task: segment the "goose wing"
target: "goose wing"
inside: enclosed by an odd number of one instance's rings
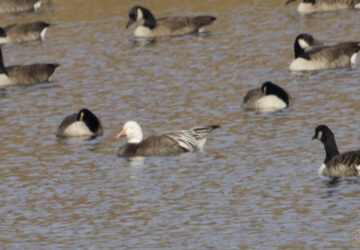
[[[56,133],[57,136],[63,136],[63,134],[66,128],[73,123],[77,121],[77,113],[73,113],[75,114],[69,115],[66,117],[64,119],[59,126]]]
[[[38,0],[1,0],[0,3],[0,13],[9,13],[25,11],[29,10],[34,9],[34,4],[40,1]]]
[[[14,24],[9,25],[5,27],[4,28],[5,31],[7,35],[24,34],[26,34],[34,32],[40,32],[45,28],[51,26],[47,23],[43,22],[31,22],[33,23]]]
[[[260,88],[256,88],[248,91],[244,97],[243,102],[243,107],[246,108],[252,109],[255,108],[255,101],[259,99],[264,96]]]
[[[323,174],[326,176],[338,177],[345,176],[355,176],[359,175],[360,165],[360,150],[356,151],[352,151],[341,154],[334,157],[327,163],[326,164],[327,167]]]
[[[174,155],[186,152],[183,148],[181,148],[175,140],[166,136],[157,136],[153,135],[146,138],[138,144],[132,143],[128,143],[118,149],[118,156],[126,157],[141,156],[165,156]]]
[[[18,65],[6,67],[7,73],[8,71],[8,76],[14,83],[19,84],[32,84],[36,83],[47,82],[48,81],[50,76],[54,73],[55,69],[55,68],[59,66],[58,64],[33,64],[29,65]]]
[[[360,3],[360,0],[322,0],[320,1],[328,4],[345,4],[349,6],[353,7],[357,4]]]
[[[306,51],[306,54],[312,59],[325,59],[330,62],[334,61],[343,56],[351,57],[352,55],[360,50],[360,43],[358,42],[343,42],[345,43],[340,43],[332,46],[328,46],[316,47],[312,49]]]
[[[184,30],[191,30],[195,31],[200,28],[207,25],[211,24],[216,18],[209,16],[198,16],[196,17],[166,17],[160,18],[156,20],[157,24],[157,28],[163,27],[173,32],[175,31]]]
[[[213,125],[215,126],[207,126],[195,127],[191,129],[187,130],[180,130],[171,132],[164,135],[165,136],[172,139],[173,140],[178,144],[178,146],[182,148],[188,152],[193,152],[201,150],[205,142],[206,138],[207,135],[215,129],[221,127],[217,125]]]

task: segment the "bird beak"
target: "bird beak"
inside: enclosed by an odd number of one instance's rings
[[[286,5],[287,5],[292,2],[295,2],[297,0],[287,0],[285,4]]]
[[[127,131],[123,130],[117,134],[116,137],[116,138],[120,138],[121,137],[126,136],[126,132]]]
[[[126,26],[126,29],[131,26],[131,25],[135,22],[131,19],[130,18]]]
[[[317,137],[315,133],[314,136],[312,137],[313,141],[315,139],[317,139]]]

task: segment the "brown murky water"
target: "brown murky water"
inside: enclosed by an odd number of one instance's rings
[[[17,86],[1,90],[0,105],[0,245],[5,248],[19,249],[60,248],[155,248],[191,249],[270,248],[352,248],[352,233],[359,229],[360,187],[358,178],[344,179],[334,185],[319,177],[316,172],[324,157],[323,145],[311,139],[315,126],[321,123],[328,124],[335,134],[341,151],[359,148],[360,69],[340,69],[296,75],[286,70],[293,55],[292,48],[294,37],[301,32],[311,32],[323,41],[334,42],[360,39],[360,12],[342,11],[302,17],[297,14],[295,4],[284,7],[284,1],[212,1],[137,1],[150,8],[156,16],[210,13],[218,18],[205,34],[161,39],[152,44],[141,45],[132,38],[133,29],[124,32],[128,11],[135,2],[112,0],[55,0],[45,3],[38,13],[0,16],[1,25],[42,19],[55,25],[48,30],[46,41],[3,46],[5,65],[38,62],[57,62],[61,64],[54,74],[52,83],[23,87]],[[115,135],[129,118],[142,124],[145,135],[202,124],[221,124],[222,128],[212,134],[207,143],[205,152],[174,157],[153,157],[131,161],[116,157],[117,147],[125,141],[115,140]],[[240,105],[246,91],[267,80],[271,80],[287,89],[294,98],[295,106],[284,112],[260,114],[243,110]],[[104,128],[104,136],[91,141],[59,141],[55,136],[56,129],[64,117],[86,106],[101,118]]]

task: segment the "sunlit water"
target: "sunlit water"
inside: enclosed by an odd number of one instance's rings
[[[45,4],[38,13],[0,16],[1,24],[39,20],[55,24],[48,30],[46,41],[2,46],[5,65],[51,62],[61,63],[50,83],[24,87],[18,86],[2,89],[0,95],[0,245],[5,248],[27,249],[70,248],[140,248],[213,249],[278,247],[283,248],[349,248],[353,246],[352,235],[359,228],[359,180],[355,178],[344,179],[335,184],[319,177],[317,171],[325,156],[321,142],[311,140],[315,126],[325,123],[334,131],[340,150],[345,151],[359,148],[360,69],[341,69],[295,75],[286,69],[293,57],[293,40],[299,32],[311,32],[319,39],[329,43],[360,39],[360,13],[353,11],[342,11],[302,17],[297,14],[295,3],[285,7],[283,1],[141,1],[136,3],[151,7],[155,16],[195,14],[209,14],[218,17],[205,34],[159,39],[153,43],[140,44],[132,37],[133,27],[125,32],[128,11],[134,1],[86,1],[54,0]],[[211,133],[203,152],[172,157],[155,157],[131,160],[116,157],[117,148],[125,142],[114,137],[126,120],[135,119],[142,125],[145,135],[209,124],[219,124],[223,127]],[[261,114],[242,110],[241,103],[246,91],[259,85],[267,79],[287,89],[294,99],[294,106],[286,111]],[[89,108],[102,120],[105,135],[89,141],[62,141],[55,137],[56,128],[65,116],[84,107]]]

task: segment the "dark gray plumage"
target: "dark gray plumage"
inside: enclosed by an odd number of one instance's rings
[[[334,135],[330,129],[325,125],[320,125],[316,127],[315,132],[313,139],[319,139],[323,144],[325,149],[326,155],[323,165],[319,168],[319,174],[324,176],[331,177],[360,176],[360,150],[347,152],[340,154],[337,147]]]
[[[89,138],[93,138],[97,136],[101,136],[103,133],[103,129],[100,121],[88,108],[83,108],[77,113],[67,116],[61,123],[56,132],[56,136],[61,137],[76,137]]]
[[[192,152],[201,151],[206,141],[206,136],[215,129],[220,126],[210,126],[198,127],[187,130],[181,130],[175,131],[161,135],[152,135],[143,140],[141,128],[135,121],[129,121],[125,123],[122,131],[116,137],[127,136],[128,143],[118,149],[118,156],[124,157],[143,156],[166,156],[175,155],[187,152]]]
[[[135,6],[130,10],[129,15],[129,20],[126,26],[127,29],[132,23],[137,21],[144,20],[144,23],[136,28],[134,34],[137,37],[148,37],[171,36],[178,36],[196,32],[201,32],[204,27],[211,24],[216,18],[215,17],[202,15],[193,17],[166,17],[155,19],[151,12],[147,9],[143,7],[139,6]]]
[[[340,43],[339,44],[322,46],[314,46],[315,40],[311,35],[306,33],[302,33],[297,36],[295,40],[294,46],[294,50],[295,58],[290,64],[289,69],[294,71],[311,70],[315,70],[335,68],[342,67],[349,67],[357,64],[358,58],[358,53],[360,49],[360,42],[353,41]],[[308,49],[304,48],[308,46]]]
[[[304,14],[308,14],[316,12],[329,11],[344,9],[349,9],[360,8],[360,0],[302,0],[302,2],[298,5],[297,10],[299,13]],[[286,5],[292,2],[294,2],[297,0],[287,0]]]
[[[44,22],[30,22],[32,23],[14,24],[13,24],[0,28],[0,33],[2,37],[0,39],[0,43],[18,43],[27,41],[40,40],[44,40],[45,34],[47,29],[50,25],[48,23]]]
[[[134,143],[128,143],[120,147],[117,154],[122,157],[145,156],[150,156],[154,155],[161,156],[174,155],[183,153],[188,152],[183,148],[179,147],[178,143],[172,139],[168,137],[164,136],[149,136],[138,144]]]
[[[11,85],[24,84],[33,84],[37,83],[48,82],[50,77],[54,72],[59,65],[55,63],[51,64],[40,63],[27,65],[16,65],[5,67],[3,61],[1,47],[0,50],[0,88],[5,87]]]
[[[0,3],[0,14],[7,13],[11,13],[27,11],[36,10],[40,8],[42,1],[40,0],[1,0]]]

